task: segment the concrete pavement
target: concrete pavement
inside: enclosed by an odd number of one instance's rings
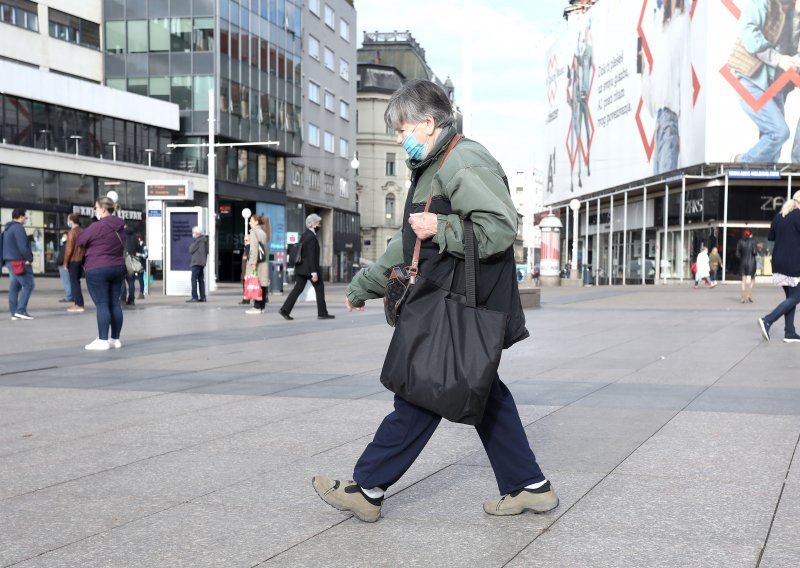
[[[365,312],[348,314],[341,306],[343,286],[328,286],[327,298],[336,320],[318,321],[314,304],[298,304],[289,323],[278,316],[275,297],[264,316],[244,316],[237,286],[226,286],[206,304],[185,304],[182,299],[152,296],[124,314],[123,349],[96,353],[82,349],[96,335],[94,311],[68,315],[58,303],[58,279],[40,279],[29,309],[35,321],[0,320],[0,566],[38,567],[77,566],[606,566],[791,567],[800,565],[800,455],[800,344],[782,343],[782,324],[774,325],[772,342],[762,341],[754,320],[777,304],[783,293],[763,284],[756,289],[755,304],[741,305],[733,284],[706,291],[683,286],[542,289],[542,309],[526,311],[532,338],[506,351],[500,372],[516,399],[534,451],[562,501],[551,514],[498,518],[484,515],[480,503],[498,492],[477,435],[468,427],[444,422],[409,473],[388,492],[380,522],[367,525],[324,504],[309,484],[314,473],[350,477],[353,464],[391,406],[391,397],[377,380],[391,332],[376,301]],[[7,277],[0,280],[0,304],[6,306]]]

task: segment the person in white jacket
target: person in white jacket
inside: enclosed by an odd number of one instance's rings
[[[710,264],[707,246],[702,245],[696,259],[696,264],[695,283],[694,288],[697,289],[701,281],[704,281],[706,285],[712,288],[716,286],[716,283],[712,283],[709,278],[710,276]]]

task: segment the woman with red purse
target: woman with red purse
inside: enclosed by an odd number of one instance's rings
[[[251,216],[249,220],[250,231],[249,236],[250,244],[248,254],[248,275],[245,280],[245,297],[254,300],[254,306],[244,312],[249,315],[258,315],[263,314],[267,303],[269,282],[268,261],[269,242],[271,230],[268,219],[259,214]],[[254,278],[260,288],[260,294],[254,292],[255,284]]]

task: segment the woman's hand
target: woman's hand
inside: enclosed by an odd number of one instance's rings
[[[365,307],[365,305],[357,306],[353,306],[350,302],[348,298],[346,298],[345,303],[346,309],[347,307],[348,312],[352,312],[353,310],[358,311],[364,311]]]
[[[414,213],[409,216],[409,223],[412,229],[418,238],[423,240],[429,239],[437,233],[438,221],[437,215],[433,213]]]

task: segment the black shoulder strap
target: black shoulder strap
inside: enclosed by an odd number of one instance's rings
[[[466,295],[467,307],[477,307],[477,281],[479,269],[479,258],[477,252],[477,244],[472,221],[468,219],[463,221],[464,229],[464,234],[466,285]]]

